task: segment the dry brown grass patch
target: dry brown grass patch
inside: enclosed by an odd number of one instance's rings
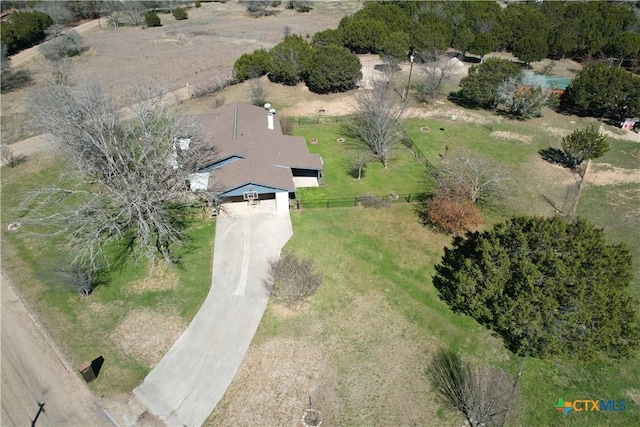
[[[587,181],[592,184],[601,186],[606,185],[612,185],[622,183],[640,183],[640,171],[635,169],[627,169],[616,167],[607,163],[597,163],[592,165],[591,171],[587,176]]]
[[[173,289],[177,286],[178,278],[175,272],[164,261],[155,261],[149,266],[149,271],[146,278],[133,282],[129,288],[132,293],[139,294],[150,291],[161,291]]]
[[[245,425],[260,425],[299,426],[302,411],[309,405],[308,397],[312,396],[313,408],[321,411],[324,425],[428,425],[435,419],[438,408],[429,397],[429,385],[422,375],[430,354],[437,344],[390,306],[381,292],[374,292],[364,295],[344,296],[351,301],[348,308],[328,316],[308,310],[305,316],[293,321],[309,323],[309,327],[302,327],[304,334],[289,334],[267,339],[250,348],[232,384],[206,425],[226,426]]]
[[[139,309],[133,311],[119,324],[110,337],[123,352],[150,367],[158,363],[167,351],[179,337],[186,327],[181,318],[174,315],[161,314],[145,309]]]
[[[513,132],[501,131],[494,131],[489,134],[492,136],[498,138],[517,141],[522,142],[525,144],[530,144],[533,138],[530,136],[518,134]]]
[[[636,405],[640,405],[640,390],[634,389],[628,389],[623,391],[626,396],[633,401]]]

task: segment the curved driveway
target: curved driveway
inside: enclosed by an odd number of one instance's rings
[[[268,300],[262,284],[267,272],[269,260],[279,256],[281,249],[293,234],[289,212],[275,212],[275,205],[267,201],[262,205],[252,208],[239,204],[243,207],[228,215],[221,215],[217,220],[214,254],[212,286],[204,303],[186,330],[164,357],[134,392],[147,408],[170,426],[201,425],[208,417],[222,397],[230,384],[257,329]]]

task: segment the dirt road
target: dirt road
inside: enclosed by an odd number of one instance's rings
[[[29,314],[25,306],[16,293],[9,278],[2,271],[1,280],[1,388],[2,392],[0,425],[5,426],[24,426],[32,424],[39,410],[39,404],[44,403],[44,412],[38,415],[36,426],[111,426],[115,425],[99,405],[79,376],[69,367],[42,328]]]
[[[39,55],[40,51],[40,46],[36,44],[36,46],[26,49],[16,54],[11,57],[11,66],[16,67],[27,61],[32,59]],[[80,34],[82,34],[92,29],[100,27],[100,21],[96,19],[82,24],[78,26],[74,27],[74,30]]]

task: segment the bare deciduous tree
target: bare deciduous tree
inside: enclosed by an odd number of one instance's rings
[[[162,96],[164,92],[161,88],[142,85],[134,86],[126,92],[131,104],[124,114],[118,111],[113,101],[99,84],[85,82],[73,87],[67,84],[53,84],[40,90],[33,95],[31,110],[41,126],[53,134],[56,142],[67,152],[75,166],[74,178],[69,185],[57,184],[51,187],[32,190],[23,204],[29,207],[28,218],[39,224],[52,227],[52,233],[64,236],[80,258],[94,265],[101,259],[105,245],[111,242],[119,242],[137,258],[160,255],[167,261],[173,260],[174,249],[184,243],[183,222],[188,213],[187,204],[194,197],[189,190],[188,175],[201,167],[203,159],[213,157],[212,149],[205,143],[197,125],[190,120],[176,116]],[[215,191],[202,193],[203,198],[215,200]]]
[[[423,77],[416,83],[417,96],[419,100],[429,103],[438,98],[443,83],[449,79],[455,67],[453,60],[449,60],[437,66],[435,66],[425,68],[423,72]]]
[[[522,75],[508,78],[497,88],[496,96],[499,103],[503,104],[509,114],[513,116],[525,119],[533,117],[540,117],[542,114],[542,109],[546,106],[549,95],[540,87],[524,86],[522,79]]]
[[[123,25],[138,25],[144,22],[144,15],[147,9],[140,1],[112,1],[104,3],[105,11],[109,16],[110,24],[116,27]]]
[[[252,104],[256,106],[263,106],[267,101],[268,92],[265,86],[262,81],[258,78],[253,78],[248,81],[249,87],[249,93]]]
[[[435,354],[429,367],[428,376],[435,392],[445,405],[461,413],[470,427],[490,426],[502,426],[508,413],[510,405],[515,396],[516,386],[503,371],[488,367],[480,368],[473,368],[467,363],[460,359],[458,355],[450,351],[441,349]]]
[[[442,198],[455,201],[467,200],[475,204],[478,200],[486,200],[493,197],[500,197],[506,192],[505,183],[509,180],[509,176],[502,167],[479,155],[468,153],[463,153],[448,160],[435,172],[436,184],[436,194]]]
[[[373,153],[374,157],[386,168],[394,150],[401,138],[397,128],[404,112],[405,104],[399,95],[394,91],[389,82],[382,78],[373,78],[372,89],[361,89],[355,95],[355,114],[353,119],[345,125],[345,132]]]
[[[367,164],[371,158],[371,153],[367,151],[358,150],[350,159],[350,167],[349,174],[355,179],[359,180],[363,177],[365,169]]]

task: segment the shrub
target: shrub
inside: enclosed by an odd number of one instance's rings
[[[148,27],[157,27],[162,25],[161,22],[160,17],[154,12],[148,12],[145,16],[145,22]]]
[[[11,168],[16,166],[24,160],[24,157],[16,155],[15,154],[10,146],[4,144],[0,146],[0,163],[7,166]]]
[[[267,74],[270,58],[269,53],[264,49],[257,49],[252,52],[241,55],[235,62],[233,67],[235,79],[240,82],[244,81],[250,78],[257,78],[266,74]]]
[[[83,49],[82,37],[74,30],[68,30],[52,38],[45,43],[41,44],[39,47],[40,52],[48,59],[54,61],[67,57],[78,55]]]
[[[377,209],[389,205],[389,200],[384,200],[381,198],[371,195],[362,195],[356,197],[356,202],[358,206],[368,207],[372,207]]]
[[[478,209],[475,204],[468,201],[455,202],[446,198],[438,197],[434,197],[426,202],[426,219],[428,223],[441,230],[447,233],[460,233],[483,223]]]
[[[312,10],[311,3],[310,1],[293,0],[288,2],[286,8],[289,9],[293,9],[297,11],[297,12],[301,12],[303,13],[308,12]]]
[[[188,13],[182,8],[178,7],[173,10],[173,15],[176,20],[183,20],[188,18]]]
[[[264,281],[264,286],[269,295],[277,302],[290,306],[295,306],[314,294],[319,287],[322,281],[322,275],[314,271],[312,261],[299,258],[292,253],[286,253],[278,259],[271,260],[268,274],[268,278]]]
[[[46,274],[44,281],[50,285],[56,287],[61,287],[67,290],[75,292],[84,297],[88,297],[98,285],[102,282],[104,270],[99,266],[92,265],[79,259],[71,260],[63,256],[55,261],[48,267],[42,273]]]
[[[292,117],[288,116],[280,116],[280,121],[282,133],[285,135],[293,135],[293,133],[294,121]]]
[[[193,85],[190,90],[191,97],[196,98],[202,97],[219,91],[229,86],[234,82],[231,76],[227,74],[222,74],[199,82]]]
[[[198,8],[202,7],[201,6],[201,2],[200,1],[196,1],[195,3],[195,7]]]

